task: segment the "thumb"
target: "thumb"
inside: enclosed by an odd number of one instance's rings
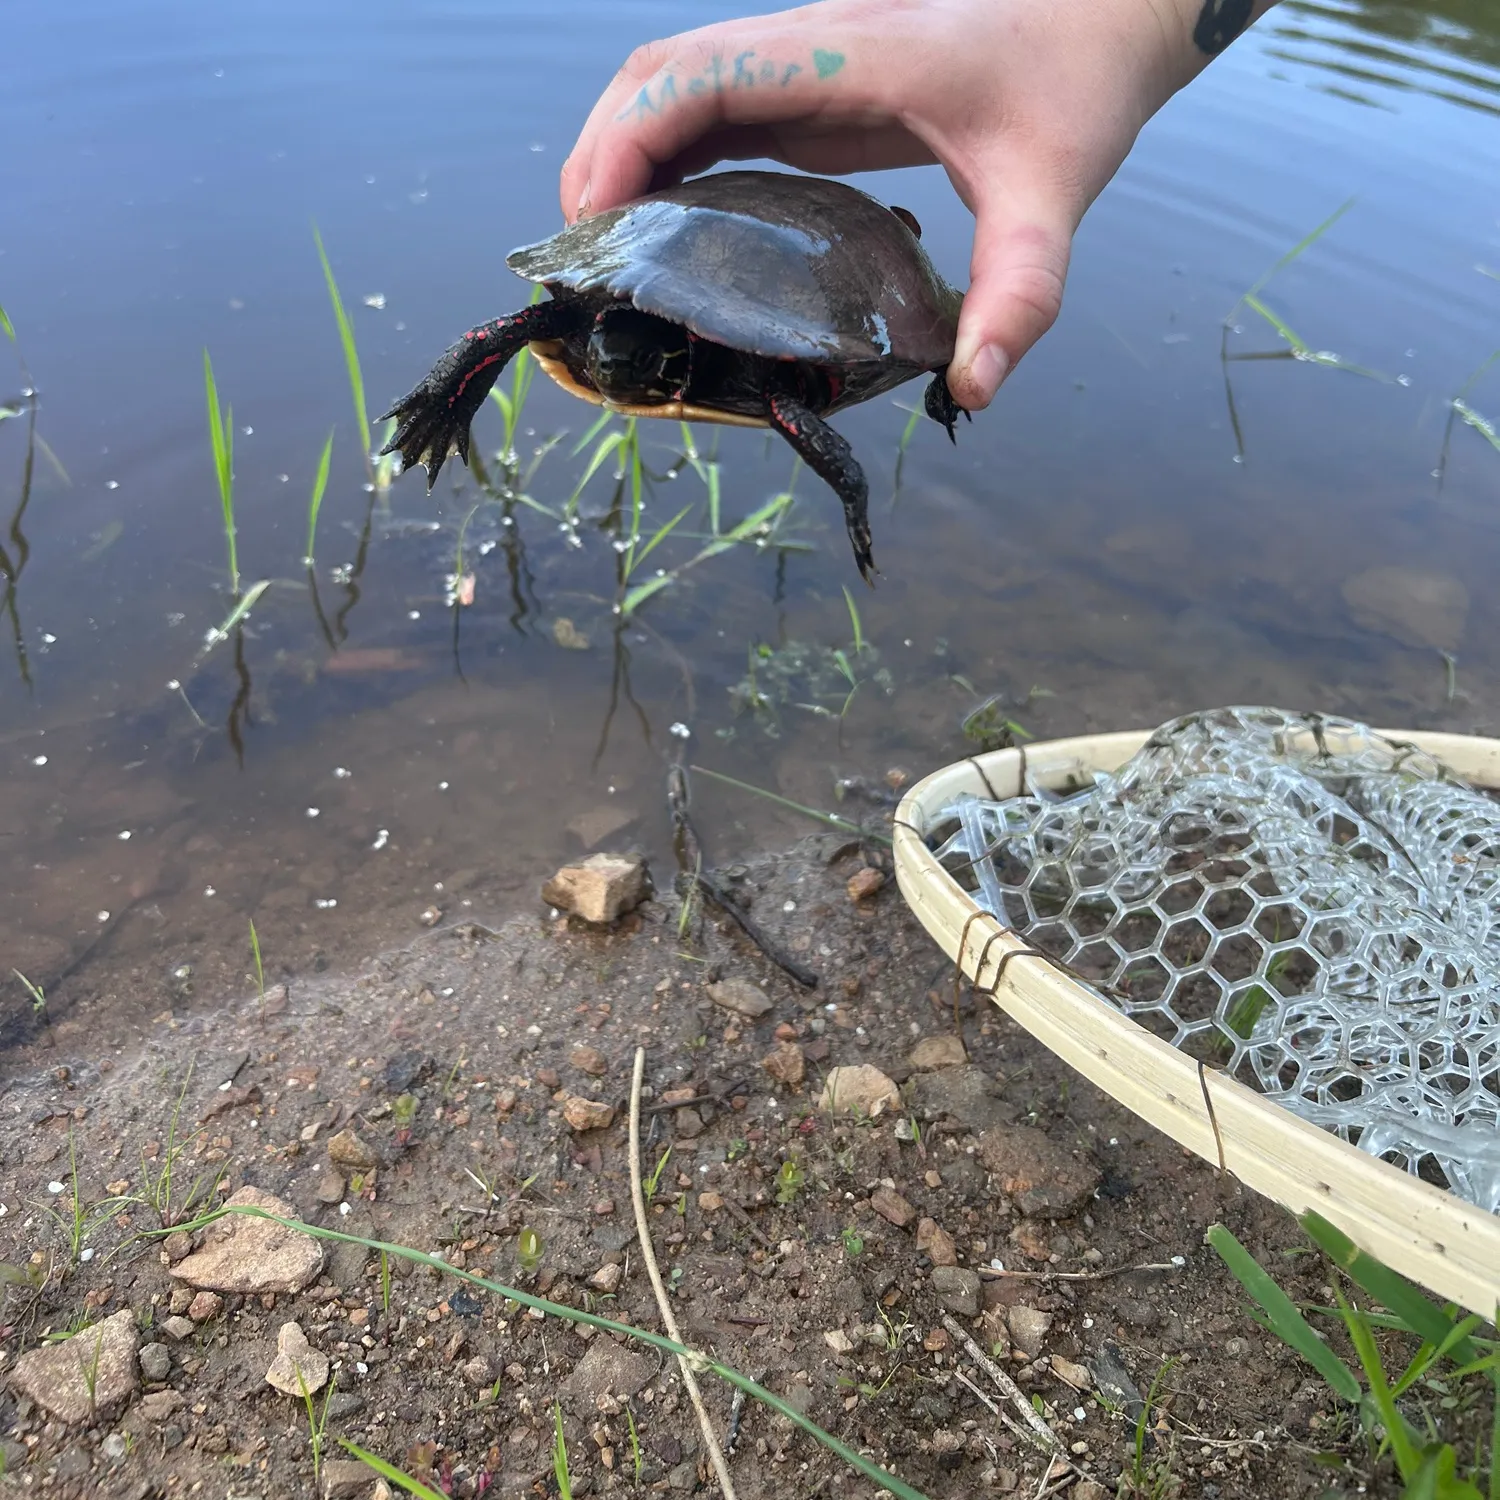
[[[1007,374],[1055,321],[1060,310],[1070,251],[1073,220],[1062,196],[1036,195],[1024,201],[996,193],[979,200],[971,265],[971,285],[964,297],[954,355],[947,374],[951,392],[961,407],[975,411],[988,405]]]

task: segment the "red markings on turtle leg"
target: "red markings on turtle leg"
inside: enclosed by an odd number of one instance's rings
[[[482,371],[495,363],[506,361],[510,356],[504,352],[498,352],[490,355],[467,370],[457,388],[449,399],[448,404],[451,408],[461,396],[472,379]]]

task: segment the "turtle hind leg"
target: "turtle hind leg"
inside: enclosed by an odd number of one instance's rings
[[[427,376],[378,420],[396,419],[398,426],[390,441],[380,450],[382,455],[400,451],[404,471],[420,463],[426,470],[429,493],[446,459],[455,453],[467,465],[471,422],[506,365],[530,340],[562,337],[573,330],[579,321],[577,310],[566,304],[548,300],[470,330],[439,359]]]
[[[873,584],[874,566],[868,517],[868,482],[847,441],[795,395],[780,392],[769,395],[767,408],[770,425],[783,436],[809,467],[831,486],[843,505],[847,530],[859,571],[867,583]]]
[[[956,444],[956,420],[961,413],[966,420],[972,421],[972,416],[967,410],[958,406],[951,393],[946,378],[947,366],[934,373],[925,393],[924,406],[927,415],[945,428],[952,442]]]

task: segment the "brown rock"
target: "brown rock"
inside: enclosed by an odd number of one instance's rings
[[[367,1171],[379,1166],[378,1158],[370,1146],[351,1128],[346,1128],[328,1140],[327,1152],[330,1159],[335,1165],[350,1170]]]
[[[709,1189],[699,1194],[698,1203],[700,1210],[707,1212],[713,1212],[723,1208],[725,1201],[722,1195]]]
[[[981,1282],[977,1273],[969,1269],[946,1266],[935,1266],[931,1274],[931,1286],[941,1305],[959,1317],[973,1317],[978,1310]]]
[[[169,1262],[175,1263],[191,1253],[193,1246],[191,1234],[178,1230],[167,1236],[163,1243],[163,1250]]]
[[[1036,1358],[1043,1349],[1046,1335],[1052,1324],[1053,1319],[1051,1314],[1026,1305],[1016,1305],[1009,1309],[1007,1315],[1007,1325],[1014,1347],[1030,1358]]]
[[[704,1119],[697,1110],[689,1107],[684,1107],[674,1111],[674,1128],[677,1135],[684,1139],[692,1139],[700,1135],[705,1127]]]
[[[294,1321],[283,1324],[278,1334],[278,1352],[266,1374],[266,1381],[277,1389],[293,1396],[316,1393],[328,1381],[329,1363],[327,1357],[310,1345],[299,1323]]]
[[[900,1094],[894,1082],[878,1068],[868,1064],[835,1067],[829,1071],[819,1102],[819,1109],[825,1113],[852,1113],[864,1118],[874,1118],[888,1108],[899,1107]]]
[[[777,1081],[787,1085],[798,1085],[804,1080],[806,1068],[802,1047],[793,1042],[781,1042],[761,1060],[761,1066]]]
[[[592,1076],[602,1076],[608,1071],[608,1063],[606,1057],[600,1050],[594,1047],[580,1044],[574,1047],[570,1055],[570,1062],[573,1067]]]
[[[928,1352],[939,1352],[947,1348],[950,1341],[950,1337],[946,1329],[940,1327],[932,1329],[923,1337],[923,1348]]]
[[[184,1406],[184,1399],[178,1391],[169,1389],[149,1393],[140,1400],[136,1409],[148,1421],[159,1423],[167,1420]]]
[[[542,888],[542,899],[551,905],[595,924],[609,924],[641,903],[648,894],[647,868],[643,858],[601,853],[560,869]]]
[[[494,1380],[494,1365],[487,1356],[480,1354],[469,1359],[463,1367],[463,1373],[466,1380],[471,1384],[481,1388],[491,1386]]]
[[[912,1206],[901,1194],[890,1188],[880,1187],[871,1194],[870,1203],[873,1210],[895,1226],[903,1228],[916,1217],[916,1211]]]
[[[187,1315],[193,1323],[207,1322],[220,1315],[223,1309],[224,1303],[222,1296],[212,1291],[199,1291],[192,1299],[187,1310]]]
[[[303,1232],[257,1217],[232,1214],[214,1222],[205,1230],[203,1246],[170,1268],[170,1274],[197,1288],[253,1294],[300,1291],[322,1271],[325,1256],[320,1242]],[[293,1208],[278,1198],[255,1187],[242,1188],[228,1199],[226,1206],[248,1206],[288,1219],[296,1217]]]
[[[1025,1215],[1062,1219],[1080,1211],[1091,1198],[1100,1181],[1100,1172],[1090,1163],[1079,1159],[1055,1144],[1039,1129],[1021,1126],[999,1126],[984,1130],[979,1139],[981,1160]]]
[[[330,1167],[322,1173],[316,1190],[316,1196],[321,1203],[332,1205],[341,1202],[345,1195],[347,1186],[345,1178]]]
[[[28,1351],[17,1360],[10,1376],[11,1383],[49,1414],[66,1423],[83,1423],[117,1406],[134,1393],[138,1384],[137,1365],[138,1332],[133,1311],[124,1309],[109,1318],[85,1328],[63,1340]]]
[[[185,1315],[172,1315],[163,1320],[160,1326],[160,1331],[169,1338],[179,1342],[192,1336],[195,1330],[195,1325]]]
[[[594,1290],[604,1294],[612,1294],[618,1289],[623,1275],[623,1269],[620,1264],[611,1262],[602,1266],[588,1278],[588,1285]]]
[[[758,1019],[771,1011],[772,1003],[762,990],[747,980],[736,978],[729,978],[710,985],[707,990],[710,999],[716,1004],[748,1019]]]
[[[952,1032],[922,1038],[915,1046],[909,1056],[910,1065],[917,1070],[928,1071],[966,1064],[968,1059],[962,1038]]]
[[[871,898],[884,886],[886,879],[884,873],[873,867],[865,867],[858,871],[847,883],[847,891],[851,901],[858,902]]]
[[[1051,1358],[1051,1368],[1053,1373],[1066,1384],[1079,1391],[1088,1391],[1093,1385],[1091,1372],[1086,1366],[1066,1359],[1055,1353]]]
[[[321,1466],[321,1493],[324,1500],[346,1500],[365,1491],[370,1482],[371,1472],[368,1466],[359,1460],[347,1459],[324,1459]]]
[[[607,1128],[613,1123],[614,1109],[610,1105],[575,1095],[568,1098],[563,1107],[563,1115],[569,1126],[576,1131],[583,1132],[590,1130]]]
[[[914,1239],[919,1252],[926,1254],[935,1266],[953,1266],[957,1264],[956,1245],[952,1236],[942,1229],[930,1218],[921,1218]]]

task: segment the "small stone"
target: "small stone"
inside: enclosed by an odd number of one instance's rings
[[[723,1209],[725,1200],[722,1195],[711,1190],[700,1193],[698,1197],[698,1207],[705,1212],[713,1212]]]
[[[941,1327],[930,1330],[923,1339],[923,1348],[928,1352],[939,1352],[947,1348],[950,1341],[949,1335],[946,1329]]]
[[[146,1420],[156,1423],[165,1422],[177,1413],[184,1405],[184,1399],[178,1391],[169,1389],[146,1394],[141,1400],[136,1408]]]
[[[648,894],[647,867],[643,858],[597,853],[578,863],[562,867],[542,888],[542,899],[550,905],[574,914],[586,921],[599,925],[611,923],[640,904]]]
[[[1078,1391],[1087,1391],[1093,1386],[1092,1376],[1087,1367],[1055,1354],[1051,1356],[1051,1370],[1063,1382]]]
[[[771,1011],[772,1002],[759,987],[746,980],[738,978],[729,978],[709,985],[706,990],[713,1003],[749,1019],[758,1019]]]
[[[329,1420],[339,1420],[359,1413],[366,1407],[365,1398],[356,1393],[335,1391],[326,1398],[326,1408]]]
[[[171,1366],[171,1352],[162,1344],[154,1342],[145,1345],[140,1349],[138,1358],[143,1379],[155,1383],[164,1381],[169,1377]]]
[[[200,1291],[192,1299],[187,1310],[187,1315],[194,1324],[210,1321],[222,1312],[224,1304],[222,1296],[212,1291]]]
[[[846,887],[850,900],[857,903],[871,898],[885,885],[886,878],[882,871],[872,867],[864,867],[848,880]]]
[[[171,1274],[192,1286],[226,1292],[257,1294],[300,1291],[321,1272],[325,1260],[321,1243],[304,1233],[258,1217],[231,1214],[208,1226],[202,1247],[171,1267]],[[226,1206],[250,1206],[285,1219],[297,1217],[292,1207],[273,1195],[253,1187],[244,1187],[228,1198]],[[170,1331],[170,1319],[162,1328]]]
[[[168,1312],[173,1315],[186,1315],[195,1295],[193,1288],[180,1286],[172,1289],[169,1295],[168,1304]]]
[[[892,1189],[881,1186],[871,1194],[870,1203],[873,1210],[889,1222],[899,1228],[903,1228],[911,1222],[916,1215],[916,1210],[901,1194]]]
[[[851,1353],[854,1348],[853,1340],[841,1330],[836,1329],[827,1331],[823,1334],[824,1342],[835,1355],[846,1355]]]
[[[888,1108],[900,1107],[900,1093],[895,1083],[879,1069],[869,1064],[835,1067],[829,1071],[819,1102],[820,1111],[830,1114],[853,1114],[862,1118],[875,1118]]]
[[[494,1383],[495,1376],[493,1364],[487,1356],[481,1354],[473,1357],[463,1365],[463,1377],[472,1385],[482,1388],[490,1387]]]
[[[1013,1346],[1029,1358],[1035,1358],[1042,1352],[1046,1335],[1052,1324],[1052,1314],[1024,1305],[1015,1305],[1007,1311],[1007,1324]]]
[[[1083,1478],[1069,1491],[1069,1500],[1109,1500],[1109,1491],[1102,1485],[1093,1479]]]
[[[607,1128],[614,1122],[614,1108],[609,1104],[574,1095],[567,1099],[563,1107],[564,1119],[573,1130],[580,1132]]]
[[[674,1111],[674,1126],[677,1136],[686,1139],[692,1139],[700,1135],[705,1127],[705,1121],[695,1108],[685,1107]]]
[[[361,1461],[349,1459],[324,1459],[321,1466],[321,1480],[323,1500],[345,1500],[362,1492],[370,1482],[371,1470]]]
[[[319,1201],[328,1205],[337,1204],[344,1199],[347,1186],[345,1178],[330,1167],[324,1170],[320,1177],[316,1190],[316,1196]]]
[[[594,1290],[603,1294],[612,1294],[617,1291],[623,1277],[623,1268],[620,1264],[611,1262],[603,1265],[588,1278],[588,1285]]]
[[[990,1127],[979,1136],[980,1159],[1025,1216],[1064,1218],[1081,1211],[1094,1194],[1101,1178],[1097,1168],[1052,1142],[1045,1133],[1031,1126]]]
[[[327,1357],[310,1345],[299,1323],[294,1321],[283,1324],[278,1334],[278,1352],[266,1373],[266,1381],[277,1389],[293,1396],[316,1393],[328,1381],[329,1363]]]
[[[328,1140],[327,1151],[330,1161],[337,1166],[350,1170],[367,1171],[379,1166],[379,1160],[372,1148],[351,1128],[346,1128]]]
[[[761,1067],[780,1083],[793,1086],[802,1084],[806,1069],[805,1058],[801,1047],[793,1042],[783,1041],[774,1048],[761,1060]]]
[[[561,1074],[555,1069],[543,1066],[537,1069],[535,1076],[537,1082],[549,1089],[557,1089],[561,1083]]]
[[[570,650],[585,651],[591,647],[588,636],[578,631],[571,619],[566,617],[557,617],[554,622],[552,633],[555,644],[564,649]]]
[[[443,911],[434,905],[423,909],[418,919],[421,926],[425,928],[435,927],[443,919]]]
[[[62,1341],[33,1349],[20,1356],[11,1373],[11,1383],[51,1415],[66,1423],[91,1421],[129,1397],[137,1389],[137,1360],[138,1334],[133,1311],[124,1308],[113,1316],[83,1329]]]
[[[978,1310],[981,1281],[977,1273],[969,1269],[939,1265],[931,1272],[931,1286],[941,1305],[958,1317],[973,1317]]]
[[[577,1045],[572,1050],[569,1061],[573,1067],[592,1076],[603,1076],[608,1070],[608,1062],[604,1054],[597,1048],[586,1045]]]
[[[564,1390],[579,1399],[587,1412],[596,1416],[599,1401],[606,1396],[628,1399],[638,1393],[652,1378],[655,1372],[655,1364],[643,1355],[605,1338],[594,1342],[564,1383]]]
[[[915,1236],[915,1244],[919,1252],[926,1254],[935,1266],[953,1266],[957,1264],[956,1244],[953,1237],[941,1228],[930,1218],[921,1218]]]
[[[930,1071],[953,1066],[961,1066],[968,1061],[962,1038],[952,1032],[921,1038],[909,1055],[910,1066],[919,1071]]]
[[[163,1243],[163,1251],[170,1263],[176,1263],[190,1254],[193,1248],[192,1236],[184,1231],[175,1231],[166,1237]]]

